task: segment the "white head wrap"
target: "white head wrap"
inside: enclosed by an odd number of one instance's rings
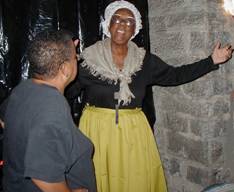
[[[123,0],[119,0],[111,3],[106,7],[104,16],[105,18],[103,22],[102,21],[103,32],[106,36],[110,38],[111,36],[110,32],[109,31],[109,27],[111,19],[114,14],[117,10],[125,8],[131,11],[133,14],[135,18],[136,22],[136,26],[134,35],[131,37],[134,38],[139,32],[139,31],[142,27],[142,23],[141,16],[139,12],[135,6],[131,3]]]

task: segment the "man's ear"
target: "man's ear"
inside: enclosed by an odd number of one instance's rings
[[[60,69],[60,71],[66,79],[67,77],[68,79],[70,72],[67,66],[68,66],[68,63],[64,62],[61,66]]]

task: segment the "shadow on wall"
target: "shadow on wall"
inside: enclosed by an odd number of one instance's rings
[[[213,185],[207,188],[200,192],[234,192],[234,184],[216,184],[214,185]]]

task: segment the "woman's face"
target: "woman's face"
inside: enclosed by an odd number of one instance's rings
[[[111,19],[109,29],[111,35],[111,39],[114,43],[122,45],[127,44],[130,39],[134,33],[135,31],[136,22],[133,14],[130,10],[123,8],[124,9],[120,9],[115,12]]]

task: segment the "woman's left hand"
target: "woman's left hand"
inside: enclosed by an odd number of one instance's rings
[[[229,60],[230,59],[231,59],[233,51],[234,50],[230,44],[225,45],[222,49],[221,46],[220,42],[218,42],[215,46],[214,50],[211,56],[213,60],[214,64],[222,64]]]

